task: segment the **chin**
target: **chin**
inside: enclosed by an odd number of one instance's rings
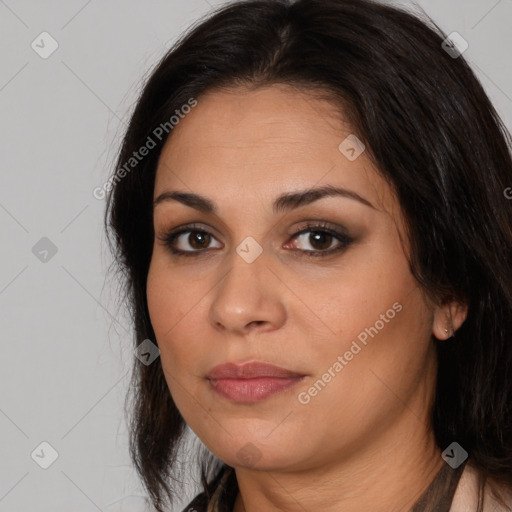
[[[299,455],[297,452],[297,444],[290,437],[288,444],[281,438],[277,437],[274,439],[261,439],[246,435],[240,436],[233,436],[228,444],[224,446],[213,446],[215,455],[224,462],[229,465],[238,469],[243,469],[263,471],[269,471],[291,467],[298,463]]]

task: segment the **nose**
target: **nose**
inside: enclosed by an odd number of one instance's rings
[[[286,322],[286,311],[281,295],[286,289],[267,266],[263,254],[251,263],[247,263],[239,255],[234,254],[232,264],[230,269],[213,290],[214,294],[209,313],[209,320],[215,329],[236,334],[248,334],[253,331],[269,331],[280,328]]]

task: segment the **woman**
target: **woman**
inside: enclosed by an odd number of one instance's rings
[[[174,477],[187,424],[207,448],[201,452],[202,491],[185,510],[266,512],[271,511],[504,511],[512,509],[512,343],[512,212],[505,192],[512,182],[511,138],[461,53],[460,43],[445,36],[436,25],[401,10],[365,0],[256,0],[228,4],[192,29],[160,62],[143,88],[122,145],[105,218],[133,312],[137,349],[144,343],[146,358],[135,359],[132,410],[131,455],[156,509],[161,512],[174,497],[183,497],[182,485]],[[160,358],[149,358],[147,346],[158,345]]]

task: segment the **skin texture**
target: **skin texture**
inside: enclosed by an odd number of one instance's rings
[[[397,199],[364,153],[351,162],[337,147],[352,131],[330,102],[281,84],[252,90],[243,88],[210,92],[198,98],[198,104],[174,129],[160,157],[156,177],[154,198],[166,191],[192,192],[208,197],[218,208],[217,214],[204,213],[175,201],[160,202],[154,209],[155,242],[147,283],[148,305],[170,393],[187,423],[213,454],[235,468],[240,490],[235,506],[235,512],[315,510],[346,512],[408,510],[444,464],[429,425],[437,368],[432,336],[444,340],[465,321],[466,309],[452,302],[438,307],[427,300],[410,272],[403,219]],[[219,396],[204,376],[215,366],[228,361],[239,363],[256,360],[268,362],[307,376],[293,388],[252,404],[235,403]],[[373,208],[347,197],[330,197],[275,215],[271,204],[278,195],[322,185],[349,188],[371,203]],[[360,333],[374,325],[397,302],[402,308],[378,330],[346,365],[306,404],[299,402],[298,394],[309,390],[348,351]],[[305,251],[325,251],[341,244],[334,238],[314,243],[315,227],[304,235],[293,237],[309,221],[325,221],[335,228],[344,228],[354,241],[340,251],[327,256],[308,257]],[[202,240],[186,232],[173,245],[197,255],[177,258],[161,240],[169,230],[194,222],[213,236]],[[235,250],[249,235],[257,241],[263,252],[250,264]],[[242,456],[252,449],[256,455],[252,459]]]

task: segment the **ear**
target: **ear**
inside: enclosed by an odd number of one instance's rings
[[[439,340],[445,340],[452,337],[466,319],[468,309],[467,304],[454,301],[436,307],[434,311],[432,330],[432,334]]]

